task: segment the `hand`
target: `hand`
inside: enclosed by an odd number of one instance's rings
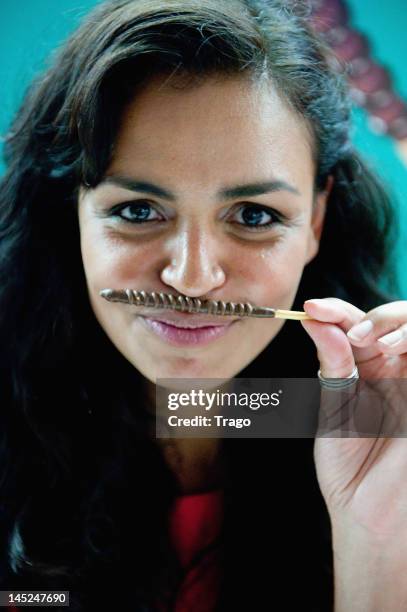
[[[407,437],[384,437],[379,435],[372,437],[316,437],[314,453],[319,484],[333,522],[344,522],[361,526],[369,532],[381,537],[386,534],[407,533]],[[305,320],[301,323],[316,345],[322,375],[328,378],[348,377],[357,364],[361,382],[385,379],[407,379],[407,301],[398,301],[382,305],[366,313],[353,305],[337,298],[318,299],[304,302],[304,310],[316,320]],[[404,419],[406,410],[400,410],[407,398],[400,395],[407,387],[407,381],[394,391],[397,386],[395,381],[386,381],[392,383],[391,404],[386,404],[386,414]],[[331,390],[321,389],[321,412],[330,404],[338,400],[343,394]],[[358,330],[358,324],[371,321],[371,330],[363,339],[357,340],[350,332]],[[400,336],[399,342],[391,346],[383,342],[386,338],[391,339]],[[368,323],[359,329],[370,328]],[[356,406],[358,397],[356,392],[354,401]],[[403,430],[407,432],[407,422]]]

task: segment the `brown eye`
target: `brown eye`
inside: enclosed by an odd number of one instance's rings
[[[240,208],[238,212],[238,216],[241,220],[238,221],[239,224],[250,230],[254,230],[268,228],[276,224],[281,223],[282,219],[280,215],[270,208],[255,204],[247,204]]]
[[[123,221],[135,224],[139,224],[151,222],[156,220],[160,217],[152,216],[154,213],[157,214],[154,208],[147,202],[141,201],[139,202],[132,202],[115,207],[111,212],[110,215],[122,219]]]

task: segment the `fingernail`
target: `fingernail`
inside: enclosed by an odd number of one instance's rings
[[[373,322],[370,320],[366,320],[358,324],[353,327],[348,331],[347,336],[352,339],[358,341],[362,340],[372,331],[373,327]]]
[[[380,342],[388,346],[393,346],[397,344],[403,337],[403,334],[401,330],[397,330],[393,332],[386,335],[379,339],[377,340]]]

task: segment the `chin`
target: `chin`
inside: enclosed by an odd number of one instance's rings
[[[165,367],[152,369],[148,372],[143,372],[143,374],[155,383],[157,379],[171,378],[178,379],[198,378],[201,379],[216,379],[233,377],[235,374],[226,373],[219,367],[215,368],[209,364],[207,360],[202,358],[185,358],[182,357],[165,360]]]
[[[205,359],[192,357],[188,358],[181,357],[179,358],[175,358],[167,361],[166,366],[156,378],[171,378],[175,377],[182,378],[210,378],[214,376],[214,373]]]

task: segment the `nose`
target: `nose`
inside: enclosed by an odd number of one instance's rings
[[[161,271],[161,281],[170,286],[180,293],[192,297],[201,297],[222,286],[225,282],[226,276],[220,261],[218,246],[208,230],[200,227],[196,223],[194,227],[184,230],[182,234],[177,236],[169,249],[171,261]]]

